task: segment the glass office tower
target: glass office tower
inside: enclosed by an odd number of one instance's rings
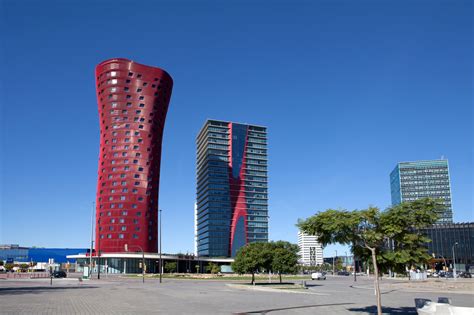
[[[267,174],[267,135],[265,127],[213,120],[208,120],[197,137],[197,251],[199,256],[217,257],[222,256],[234,256],[239,248],[250,242],[268,242],[268,197]]]
[[[453,223],[453,216],[451,200],[451,193],[448,160],[431,160],[429,161],[399,162],[390,175],[392,204],[395,205],[405,201],[412,201],[423,198],[429,197],[435,199],[441,199],[445,206],[437,223]]]

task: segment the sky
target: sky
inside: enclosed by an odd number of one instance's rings
[[[193,252],[193,209],[196,193],[196,136],[207,118],[262,125],[268,127],[270,239],[297,242],[296,221],[328,208],[358,210],[374,204],[384,210],[391,204],[389,174],[399,161],[449,158],[455,222],[473,221],[473,48],[472,5],[470,1],[142,1],[24,1],[0,0],[1,75],[0,90],[1,117],[0,243],[50,247],[89,247],[92,204],[96,193],[99,144],[99,124],[94,82],[94,67],[106,58],[121,57],[165,69],[175,80],[164,133],[159,205],[163,212],[163,252]],[[325,256],[348,251],[343,246],[331,245],[325,248]]]

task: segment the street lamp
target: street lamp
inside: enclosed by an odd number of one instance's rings
[[[94,201],[92,205],[91,222],[91,241],[90,245],[89,262],[89,268],[88,275],[90,279],[92,275],[92,258],[93,248],[94,240],[93,242],[94,230],[94,217],[95,207],[95,203]]]
[[[140,249],[142,253],[142,281],[144,284],[145,280],[145,257],[143,248],[138,245],[130,245],[136,247]],[[128,252],[128,244],[125,244],[124,247],[126,252]]]
[[[453,276],[455,280],[456,278],[456,269],[455,252],[455,246],[459,245],[458,244],[458,242],[455,242],[452,247],[453,259]]]
[[[161,225],[162,219],[162,209],[159,209],[159,262],[159,282],[162,283],[162,263],[163,265],[162,256],[162,223]]]
[[[101,218],[99,217],[98,221],[99,239],[97,240],[98,244],[98,280],[100,280],[100,271],[101,267],[100,262],[101,246],[100,244],[101,234],[100,232],[101,226],[100,227],[101,222]]]

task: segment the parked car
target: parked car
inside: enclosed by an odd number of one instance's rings
[[[459,278],[472,278],[472,274],[469,272],[460,272],[458,275]]]
[[[340,271],[336,274],[339,275],[344,276],[348,276],[351,274],[349,272],[345,271]]]
[[[67,276],[66,272],[62,271],[54,271],[52,275],[55,278],[66,278]]]
[[[316,272],[311,274],[311,279],[314,280],[326,280],[326,274],[322,272]]]

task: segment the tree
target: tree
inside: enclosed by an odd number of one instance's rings
[[[206,271],[212,273],[210,274],[215,274],[220,272],[220,268],[219,265],[215,264],[216,263],[209,262],[208,266],[206,266]]]
[[[9,271],[13,269],[15,265],[11,263],[6,263],[5,266],[4,266],[7,271]]]
[[[282,273],[295,273],[297,270],[298,257],[298,253],[299,249],[297,245],[288,242],[282,241],[277,242],[268,244],[272,251],[272,257],[271,268],[274,272],[278,272],[280,283],[282,283]]]
[[[25,263],[21,264],[20,265],[20,269],[22,272],[26,272],[28,270],[29,264]]]
[[[317,235],[323,246],[332,243],[351,245],[353,253],[362,258],[371,257],[374,270],[374,282],[377,298],[377,307],[378,315],[382,314],[381,297],[379,285],[379,262],[383,267],[392,266],[398,269],[406,264],[421,263],[428,257],[426,248],[422,245],[428,239],[422,235],[420,229],[435,223],[441,206],[439,202],[428,198],[393,206],[382,213],[377,207],[371,207],[367,209],[350,211],[329,209],[323,212],[318,213],[303,221],[299,221],[298,225],[301,230],[312,235]]]
[[[172,273],[172,272],[177,270],[177,263],[175,262],[166,262],[164,267],[166,272],[171,273]]]
[[[239,274],[252,273],[251,285],[255,283],[255,273],[264,269],[269,270],[271,269],[272,257],[272,253],[269,248],[268,243],[258,242],[252,242],[254,243],[249,243],[239,249],[232,264],[232,269]]]
[[[2,260],[0,260],[0,266],[4,266],[4,261]]]

